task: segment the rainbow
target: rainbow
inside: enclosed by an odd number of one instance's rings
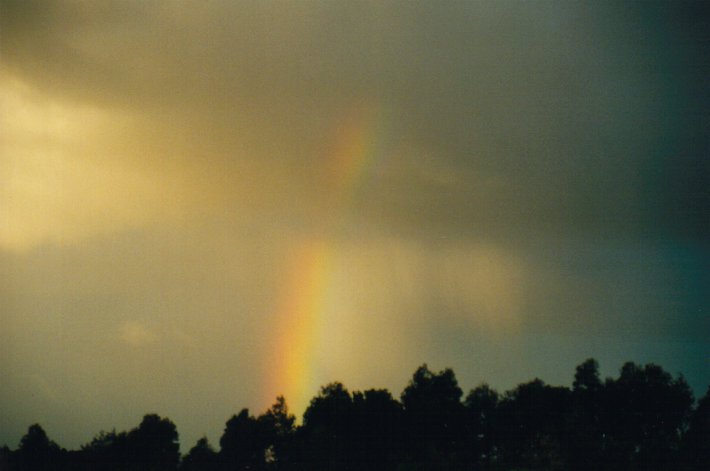
[[[274,316],[277,333],[274,342],[269,348],[266,383],[263,389],[266,401],[283,394],[294,412],[302,413],[308,405],[308,400],[316,394],[323,378],[323,359],[319,357],[319,349],[325,342],[323,325],[328,321],[327,299],[332,288],[331,283],[337,251],[335,239],[351,210],[354,199],[363,183],[382,163],[384,155],[385,118],[382,107],[362,105],[353,108],[336,133],[335,143],[324,168],[328,199],[326,212],[335,216],[330,219],[328,234],[336,234],[330,239],[319,235],[297,243],[286,267]]]

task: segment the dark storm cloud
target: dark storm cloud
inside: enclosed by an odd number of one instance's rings
[[[66,96],[157,113],[156,133],[204,135],[194,152],[220,160],[233,159],[234,149],[252,150],[252,158],[271,158],[292,169],[314,166],[328,158],[326,141],[349,103],[371,99],[393,109],[390,142],[409,146],[400,161],[418,161],[431,153],[460,177],[436,184],[406,177],[372,182],[361,211],[379,213],[387,220],[400,222],[411,230],[426,224],[479,233],[482,227],[521,232],[536,231],[600,235],[708,238],[708,173],[707,62],[706,13],[696,5],[664,3],[639,6],[622,4],[471,2],[432,4],[300,2],[189,4],[118,3],[45,5],[4,2],[3,56],[11,71]],[[317,174],[307,170],[295,174],[307,187],[318,180]],[[406,171],[407,163],[395,162],[393,173]],[[505,183],[494,187],[484,183],[498,179]]]
[[[530,282],[526,310],[526,329],[532,332],[584,333],[584,335],[611,336],[629,340],[650,339],[665,339],[701,343],[706,342],[710,319],[705,311],[709,299],[705,289],[708,282],[707,268],[710,263],[708,252],[686,244],[674,242],[634,241],[600,241],[592,245],[587,241],[571,241],[559,240],[535,254],[530,263],[537,267],[538,278]]]

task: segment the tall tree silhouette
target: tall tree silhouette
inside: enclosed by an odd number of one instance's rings
[[[261,432],[265,438],[265,460],[266,464],[269,468],[276,469],[283,468],[293,455],[295,427],[295,416],[290,414],[284,396],[278,396],[275,403],[263,414],[257,418],[257,425]]]
[[[149,414],[144,416],[140,425],[129,432],[127,437],[128,445],[128,461],[132,469],[138,469],[146,471],[172,471],[177,468],[180,458],[179,451],[178,434],[175,424],[166,418],[162,418],[155,414]]]
[[[499,440],[503,461],[507,466],[549,470],[562,469],[564,465],[564,441],[566,437],[566,423],[570,407],[570,392],[568,388],[547,386],[540,378],[521,385],[506,393],[499,407],[498,426]]]
[[[146,414],[139,425],[128,432],[101,432],[93,438],[91,442],[81,447],[81,452],[71,457],[72,463],[70,469],[80,469],[96,471],[129,471],[133,470],[150,471],[173,471],[177,469],[180,458],[179,451],[178,433],[175,424],[167,418],[162,418],[155,414]]]
[[[539,379],[523,383],[501,395],[484,383],[469,392],[462,404],[462,391],[451,368],[434,373],[425,365],[418,367],[397,401],[385,388],[350,392],[339,382],[324,385],[305,411],[303,425],[297,427],[283,397],[279,397],[267,411],[255,418],[245,408],[227,420],[217,453],[203,437],[188,451],[180,465],[177,427],[168,419],[154,414],[145,415],[139,426],[127,432],[101,432],[78,451],[61,450],[37,423],[29,427],[15,451],[0,448],[0,471],[140,471],[165,471],[218,470],[402,470],[459,469],[498,471],[527,470],[552,471],[559,470],[704,471],[710,461],[710,389],[693,410],[693,395],[682,376],[675,378],[655,364],[640,366],[631,362],[624,364],[617,379],[600,380],[598,363],[591,358],[576,367],[572,388],[549,386]]]
[[[322,387],[319,395],[312,399],[304,414],[303,437],[305,450],[302,457],[317,469],[348,469],[351,465],[351,443],[353,404],[352,396],[342,383],[335,382]]]
[[[15,465],[16,469],[32,471],[37,470],[53,470],[60,469],[61,451],[60,447],[54,442],[50,440],[42,427],[38,424],[34,424],[29,427],[27,432],[21,439],[16,455]]]
[[[464,405],[466,410],[467,432],[468,451],[472,464],[481,467],[487,466],[495,460],[495,424],[497,409],[500,395],[486,384],[482,384],[470,391],[465,400]]]
[[[697,406],[692,415],[689,426],[684,438],[684,450],[685,460],[690,470],[696,471],[705,470],[710,462],[710,386],[705,394],[699,401]]]
[[[232,417],[227,421],[224,432],[220,440],[220,460],[223,464],[225,469],[234,470],[263,469],[265,465],[265,452],[267,445],[267,440],[259,426],[257,419],[250,415],[247,408],[241,410],[239,414]]]
[[[80,461],[83,469],[102,471],[118,471],[128,468],[129,452],[128,434],[126,432],[116,433],[115,430],[110,432],[101,432],[93,438],[91,442],[83,446]]]
[[[599,375],[599,366],[597,361],[593,359],[588,359],[576,368],[572,393],[571,427],[567,451],[568,463],[577,469],[582,470],[598,469],[602,464],[602,452],[605,434],[602,425],[602,403],[604,391],[604,386]]]
[[[305,413],[301,436],[304,444],[303,459],[307,467],[319,469],[393,469],[397,464],[402,432],[402,408],[400,403],[394,399],[389,391],[382,389],[371,389],[363,392],[357,391],[351,395],[342,384],[336,382],[323,387],[319,395],[313,399]]]
[[[219,468],[219,458],[218,454],[209,443],[206,437],[203,437],[198,440],[183,459],[180,466],[180,471],[217,471]]]
[[[461,452],[465,426],[464,411],[461,399],[463,393],[452,369],[446,369],[434,374],[425,363],[417,369],[409,383],[400,396],[405,412],[405,421],[407,433],[408,451],[413,461],[449,463],[457,461],[457,455]]]
[[[0,470],[7,470],[11,469],[11,462],[13,454],[7,445],[2,446],[4,447],[0,447]]]
[[[649,364],[644,367],[629,362],[623,365],[619,378],[615,380],[608,379],[605,388],[604,414],[605,448],[606,459],[618,469],[639,469],[648,470],[673,469],[679,458],[681,435],[686,426],[692,409],[693,399],[690,389],[682,376],[674,380],[671,375],[663,370],[660,366]]]
[[[393,469],[400,451],[403,428],[403,412],[401,404],[393,398],[390,392],[384,389],[371,389],[366,391],[353,393],[353,419],[352,428],[353,454],[361,469]]]

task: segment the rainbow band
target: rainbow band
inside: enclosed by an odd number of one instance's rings
[[[277,395],[284,395],[292,410],[297,413],[303,412],[308,404],[308,400],[317,393],[323,371],[323,359],[318,358],[317,351],[324,344],[323,327],[329,314],[326,303],[330,289],[336,248],[333,242],[321,237],[300,243],[292,256],[278,300],[275,317],[278,333],[270,355],[270,363],[266,369],[270,374],[264,387],[265,397],[272,399]],[[328,214],[336,215],[331,221],[333,233],[338,234],[351,210],[354,199],[363,182],[376,167],[386,153],[382,149],[385,122],[381,107],[360,106],[355,108],[343,125],[338,129],[336,143],[326,166]]]

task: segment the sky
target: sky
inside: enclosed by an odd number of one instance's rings
[[[706,4],[684,2],[470,1],[324,1],[48,2],[0,0],[0,378],[0,443],[15,448],[29,425],[38,422],[61,447],[78,448],[102,430],[135,428],[145,413],[158,413],[176,422],[184,453],[204,434],[216,445],[228,418],[245,407],[259,415],[281,394],[298,416],[323,384],[341,380],[349,389],[388,388],[397,398],[418,365],[453,368],[465,392],[485,381],[501,392],[538,376],[550,384],[571,386],[575,366],[592,356],[600,362],[602,376],[616,376],[623,362],[658,363],[674,375],[683,374],[698,396],[708,390],[710,367],[710,15]]]

